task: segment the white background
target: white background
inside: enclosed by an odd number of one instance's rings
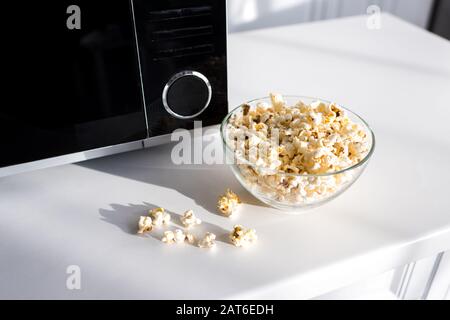
[[[371,5],[376,5],[380,7],[381,11],[391,13],[403,19],[419,26],[425,28],[427,24],[433,2],[433,0],[276,0],[228,0],[229,31],[234,32],[283,25],[344,17],[348,16],[366,14],[367,8]]]

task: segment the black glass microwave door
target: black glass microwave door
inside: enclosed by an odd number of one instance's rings
[[[131,8],[129,0],[41,1],[6,1],[1,7],[3,19],[1,23],[2,45],[2,101],[0,107],[0,167],[137,140],[145,138],[147,134],[135,43]],[[73,11],[72,5],[77,5],[81,12],[77,21],[77,11]],[[67,19],[71,28],[79,21],[81,29],[69,29]]]

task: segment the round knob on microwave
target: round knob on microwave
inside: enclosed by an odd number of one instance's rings
[[[180,119],[190,119],[196,117],[206,110],[210,103],[212,95],[212,89],[208,79],[202,74],[196,71],[183,71],[172,76],[165,86],[162,95],[163,104],[167,112],[173,116]]]

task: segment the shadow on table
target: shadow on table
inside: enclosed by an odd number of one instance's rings
[[[117,227],[127,234],[137,235],[137,225],[140,216],[144,216],[148,214],[148,211],[159,206],[144,202],[141,204],[130,204],[126,205],[118,204],[110,204],[111,209],[105,209],[101,208],[99,211],[101,218],[101,220],[111,224]],[[202,238],[206,232],[210,232],[216,234],[216,241],[222,242],[231,245],[228,239],[228,231],[221,227],[204,221],[202,221],[202,224],[189,231],[198,239]],[[155,228],[152,232],[138,236],[147,237],[151,237],[159,241],[161,240],[164,232],[168,230],[183,229],[180,219],[182,215],[166,210],[171,216],[171,221],[169,226],[159,228]]]
[[[178,192],[195,201],[195,203],[211,213],[218,215],[217,208],[217,200],[220,195],[224,193],[227,188],[230,188],[239,194],[244,203],[259,206],[266,207],[268,206],[256,199],[240,185],[227,165],[174,165],[170,158],[171,145],[166,145],[129,153],[117,155],[105,158],[88,161],[77,164],[83,167],[151,184],[178,191]],[[157,199],[157,195],[153,195],[155,199]]]

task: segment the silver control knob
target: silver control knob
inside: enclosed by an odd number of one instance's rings
[[[205,111],[211,102],[212,94],[212,88],[208,79],[200,72],[187,70],[180,72],[172,76],[165,86],[162,95],[162,100],[164,107],[168,113],[177,118],[182,119],[191,119],[196,117]]]

